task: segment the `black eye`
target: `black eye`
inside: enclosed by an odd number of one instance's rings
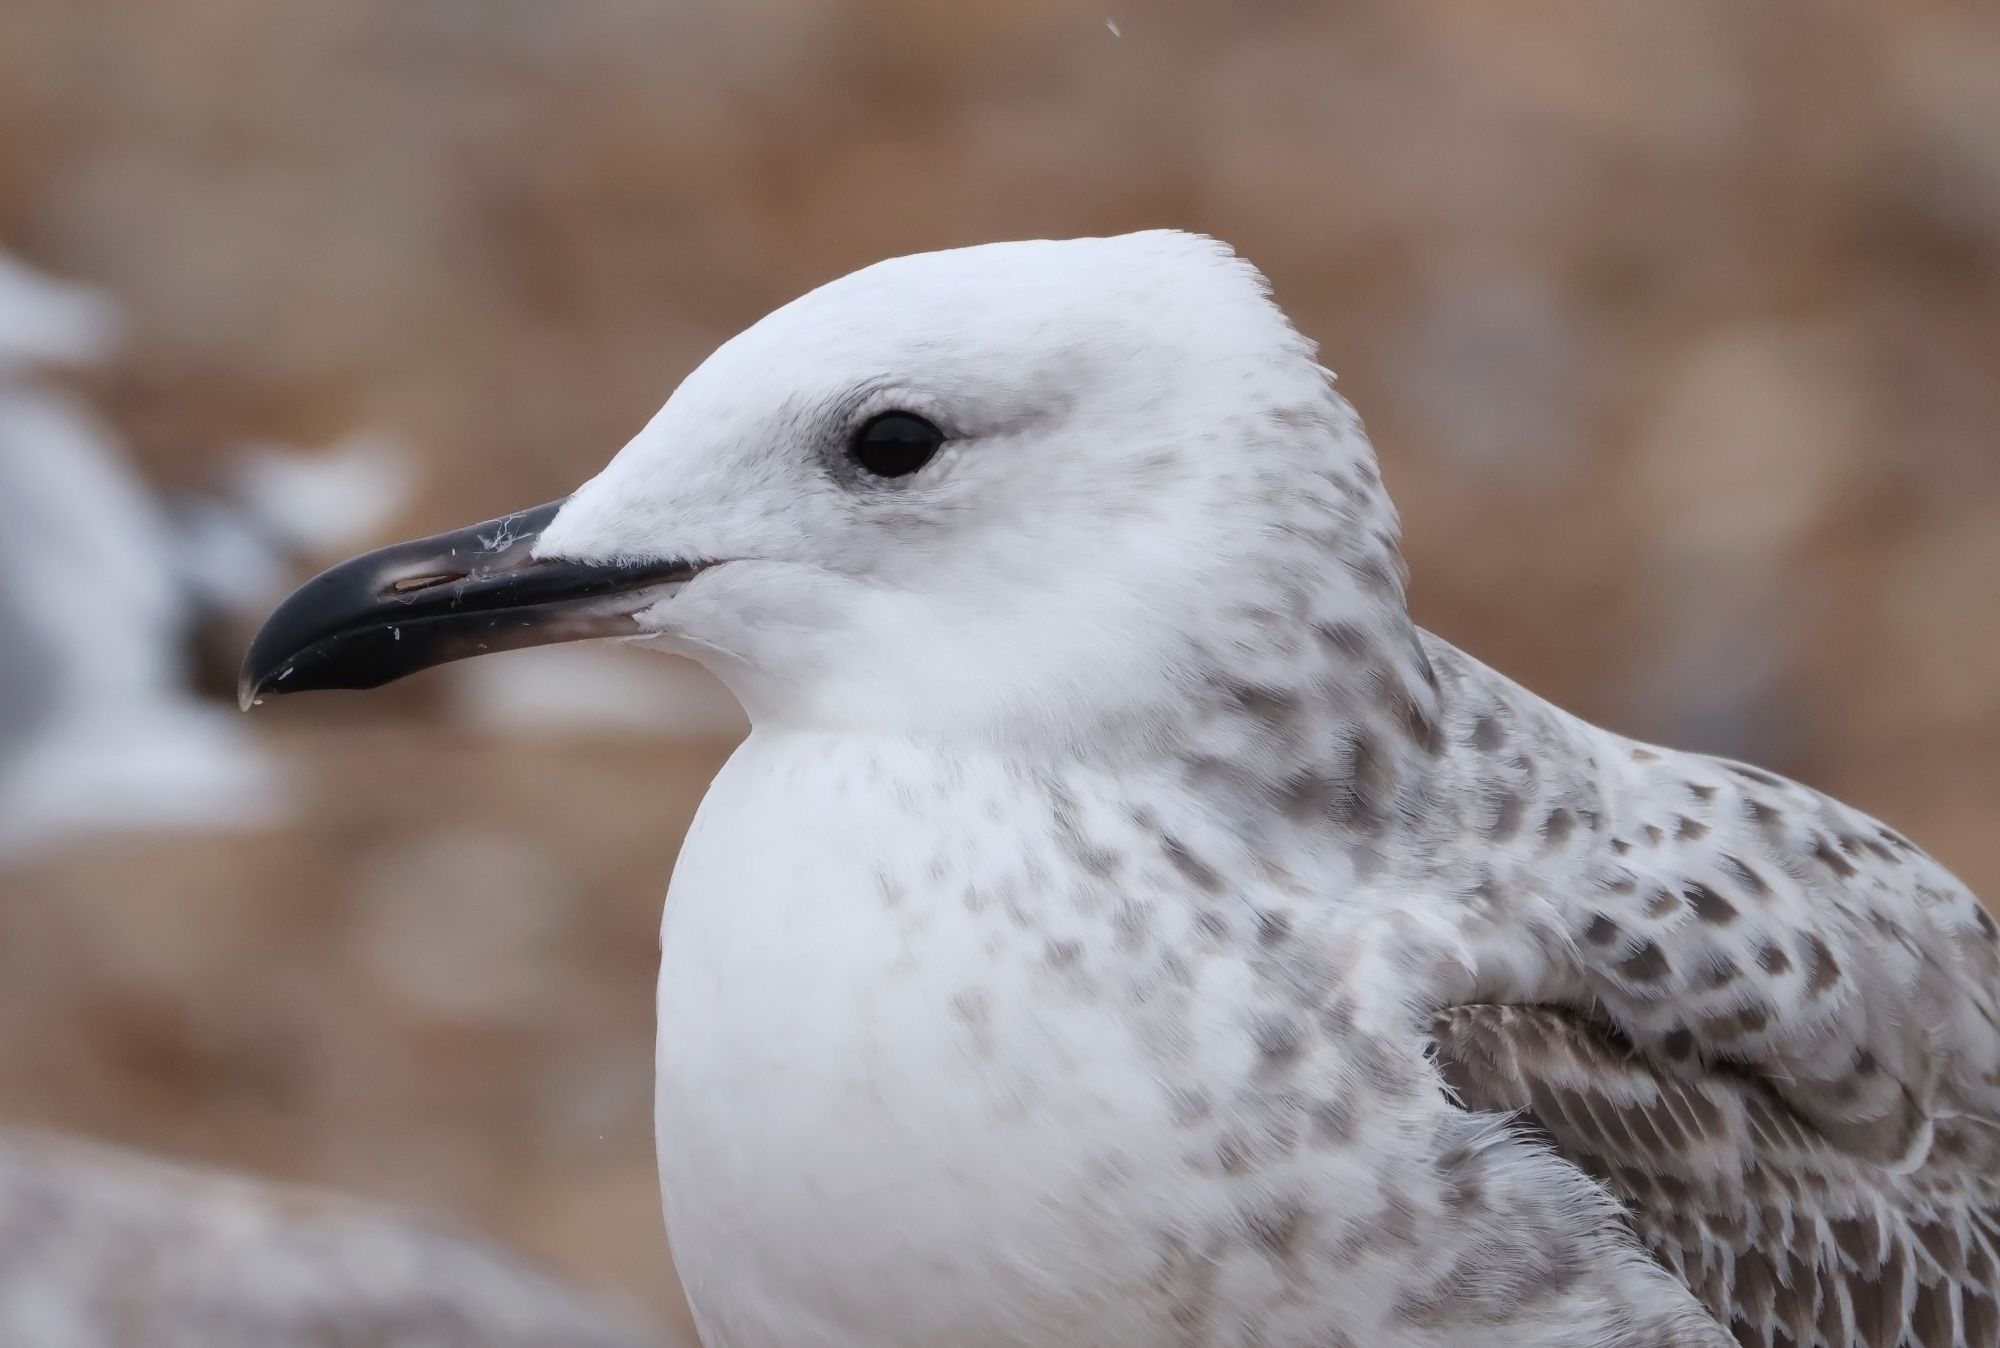
[[[849,456],[869,474],[887,478],[906,476],[919,470],[935,456],[945,440],[944,433],[924,418],[902,411],[890,411],[872,417],[856,431],[849,445]]]

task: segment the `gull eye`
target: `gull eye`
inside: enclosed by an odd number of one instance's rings
[[[945,437],[942,431],[924,418],[907,412],[889,411],[872,417],[855,431],[848,448],[849,456],[866,472],[876,477],[890,478],[906,476],[919,470],[933,458],[944,443]]]

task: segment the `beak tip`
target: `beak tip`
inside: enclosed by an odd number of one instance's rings
[[[272,683],[268,672],[261,672],[252,659],[247,659],[239,674],[236,689],[236,699],[240,711],[246,713],[263,703]]]
[[[686,578],[699,566],[681,559],[640,562],[581,562],[534,556],[539,533],[563,503],[555,502],[492,521],[382,549],[339,564],[303,584],[277,606],[250,642],[237,681],[237,705],[246,713],[267,698],[313,690],[373,688],[439,664],[485,652],[591,637],[630,635],[631,595]]]

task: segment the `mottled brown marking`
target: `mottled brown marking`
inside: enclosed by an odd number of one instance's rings
[[[1352,1140],[1355,1124],[1352,1105],[1343,1099],[1327,1099],[1314,1102],[1308,1110],[1314,1140],[1323,1146],[1343,1146]]]
[[[1375,736],[1363,730],[1355,730],[1348,746],[1347,790],[1338,799],[1334,816],[1337,821],[1355,828],[1371,831],[1378,829],[1386,822],[1388,810],[1395,788],[1393,760],[1383,752]]]
[[[1608,915],[1600,912],[1593,915],[1583,934],[1585,940],[1591,944],[1606,946],[1616,943],[1622,936],[1622,929],[1616,921]]]
[[[1769,884],[1758,871],[1735,855],[1723,855],[1719,860],[1723,869],[1730,873],[1733,879],[1753,896],[1759,898],[1769,897],[1771,890]]]
[[[1288,819],[1298,823],[1309,823],[1332,814],[1343,791],[1342,786],[1328,775],[1310,770],[1292,774],[1279,786],[1279,804]]]
[[[1267,1065],[1283,1064],[1294,1059],[1301,1053],[1305,1040],[1305,1029],[1296,1018],[1288,1014],[1278,1013],[1257,1016],[1251,1027],[1253,1041],[1260,1056]]]
[[[1391,1102],[1407,1098],[1412,1092],[1411,1082],[1405,1077],[1404,1064],[1388,1047],[1382,1037],[1371,1033],[1361,1037],[1353,1050],[1353,1059],[1372,1088],[1384,1099]]]
[[[1559,807],[1549,812],[1544,820],[1541,831],[1546,842],[1551,846],[1559,845],[1570,837],[1575,827],[1575,816],[1569,809]]]
[[[1437,725],[1421,704],[1404,689],[1398,687],[1389,696],[1393,719],[1417,747],[1426,755],[1435,757],[1442,752],[1443,744]]]
[[[1877,833],[1885,842],[1903,852],[1913,854],[1920,850],[1906,837],[1895,830],[1885,825],[1877,825]]]
[[[1072,854],[1087,873],[1102,880],[1116,875],[1122,861],[1122,854],[1112,849],[1086,844]]]
[[[1490,754],[1498,751],[1505,742],[1505,734],[1500,722],[1491,716],[1482,714],[1475,719],[1470,738],[1471,745],[1480,752]]]
[[[1807,994],[1818,996],[1834,986],[1840,981],[1841,970],[1830,948],[1818,932],[1807,932],[1801,938],[1801,949],[1805,964]]]
[[[981,1057],[990,1056],[994,1050],[995,1044],[991,1026],[991,1006],[989,996],[979,989],[966,989],[954,994],[949,1003],[952,1016],[964,1027],[975,1051]]]
[[[1727,925],[1734,922],[1739,915],[1737,908],[1722,896],[1708,886],[1698,882],[1690,882],[1684,886],[1684,892],[1694,912],[1702,921],[1717,925]]]
[[[1524,807],[1524,803],[1519,795],[1510,791],[1501,791],[1495,802],[1495,816],[1487,831],[1489,837],[1496,841],[1502,841],[1512,837],[1518,832]]]
[[[1358,556],[1346,556],[1341,560],[1365,589],[1380,599],[1393,600],[1402,594],[1401,587],[1391,568],[1378,556],[1371,552]]]
[[[1222,878],[1213,868],[1191,853],[1179,839],[1170,834],[1163,834],[1160,841],[1162,849],[1175,870],[1197,887],[1209,893],[1218,893],[1222,888]]]
[[[1792,962],[1781,947],[1775,942],[1767,940],[1760,944],[1757,954],[1758,964],[1765,972],[1774,975],[1779,975],[1790,969]]]
[[[1842,879],[1849,879],[1858,874],[1858,870],[1831,842],[1824,834],[1815,835],[1811,855]]]
[[[1343,656],[1353,659],[1365,657],[1370,651],[1370,640],[1366,629],[1351,623],[1321,623],[1315,625],[1315,630],[1320,639],[1330,645]]]
[[[1183,1348],[1194,1348],[1208,1341],[1208,1324],[1213,1312],[1220,1261],[1212,1250],[1196,1248],[1177,1234],[1164,1238],[1162,1258],[1154,1279],[1154,1287],[1168,1299],[1170,1317],[1174,1327],[1176,1344]]]
[[[1310,434],[1333,430],[1333,424],[1325,408],[1314,404],[1278,407],[1269,414],[1273,423],[1289,434]],[[1355,489],[1347,483],[1345,474],[1336,469],[1328,472],[1327,476],[1338,483],[1347,492]]]
[[[1288,728],[1299,714],[1301,707],[1297,695],[1288,689],[1235,682],[1225,684],[1224,693],[1233,707],[1276,730]]]
[[[1295,1198],[1287,1196],[1275,1198],[1245,1214],[1245,1224],[1252,1243],[1265,1254],[1275,1259],[1290,1259],[1297,1255],[1306,1230],[1308,1213],[1304,1204]]]
[[[1657,981],[1668,974],[1670,967],[1667,958],[1657,943],[1649,940],[1616,966],[1618,973],[1629,980],[1643,982]]]
[[[1320,1010],[1319,1016],[1320,1028],[1323,1034],[1332,1039],[1341,1039],[1352,1033],[1356,1025],[1357,1009],[1351,997],[1342,996],[1329,1003]]]
[[[1681,841],[1697,841],[1707,836],[1709,829],[1706,824],[1687,816],[1679,816],[1675,836]]]
[[[1752,822],[1766,828],[1775,828],[1783,818],[1783,812],[1769,803],[1753,797],[1745,797],[1741,806],[1746,817]]]
[[[1212,1100],[1208,1092],[1198,1087],[1176,1085],[1167,1090],[1169,1114],[1173,1122],[1178,1126],[1187,1127],[1207,1119],[1211,1115],[1213,1108]]]
[[[1112,916],[1113,932],[1117,947],[1123,954],[1135,953],[1145,945],[1150,925],[1150,912],[1146,905],[1128,898],[1119,902]]]

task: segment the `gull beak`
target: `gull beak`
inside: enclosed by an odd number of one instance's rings
[[[632,616],[660,599],[659,589],[691,578],[702,564],[680,559],[637,562],[584,562],[538,558],[532,552],[542,532],[564,503],[559,501],[448,533],[387,547],[341,563],[305,583],[274,611],[250,644],[238,683],[239,704],[246,710],[264,697],[310,690],[374,688],[429,667],[482,653],[598,637],[638,635]]]

